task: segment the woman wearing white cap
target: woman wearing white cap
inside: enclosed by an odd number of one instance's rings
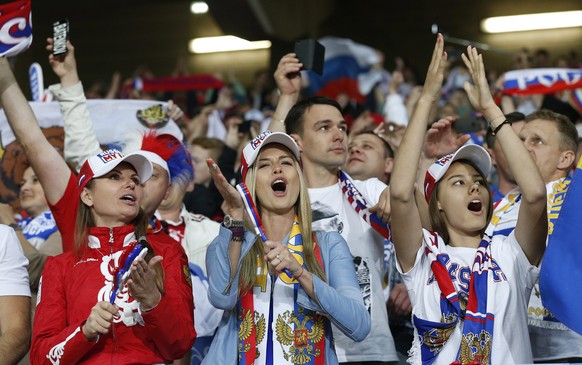
[[[430,110],[438,99],[442,83],[446,55],[443,51],[443,37],[439,33],[423,91],[400,146],[391,180],[392,234],[399,265],[413,305],[413,322],[416,334],[412,349],[412,364],[517,363],[532,363],[532,356],[527,327],[527,305],[531,289],[539,273],[538,264],[544,252],[547,230],[545,186],[529,154],[492,99],[485,75],[482,58],[472,46],[463,57],[476,86],[464,85],[474,107],[483,112],[505,153],[523,196],[516,229],[509,237],[493,236],[488,228],[492,213],[491,195],[486,182],[491,164],[488,154],[479,146],[467,145],[452,154],[443,157],[430,167],[426,175],[424,193],[429,204],[431,229],[423,228],[414,195],[414,184],[418,163],[423,145]],[[450,119],[439,122],[450,126]]]
[[[332,342],[330,321],[357,342],[363,340],[370,330],[371,319],[363,304],[349,250],[341,236],[335,232],[312,232],[310,204],[305,182],[301,173],[299,148],[288,134],[266,132],[259,135],[244,148],[241,158],[241,173],[256,206],[268,240],[264,243],[251,231],[245,230],[243,218],[244,206],[242,198],[226,180],[212,160],[207,161],[214,181],[225,200],[225,219],[218,236],[208,248],[206,261],[209,277],[209,299],[214,306],[226,310],[209,352],[202,363],[209,364],[338,364]]]
[[[157,240],[153,235],[147,235],[149,243],[141,238],[146,236],[147,221],[140,207],[143,190],[142,183],[152,175],[152,163],[140,153],[125,155],[116,150],[106,150],[90,158],[83,164],[78,179],[70,170],[60,155],[45,138],[34,115],[16,82],[6,59],[0,57],[0,101],[12,130],[26,152],[28,159],[44,189],[47,200],[53,212],[76,211],[74,251],[48,258],[41,279],[30,354],[32,364],[71,364],[136,363],[143,364],[166,363],[183,356],[190,348],[195,338],[192,294],[184,251],[180,246]],[[148,247],[147,256],[133,260],[125,259],[142,251],[138,244]]]

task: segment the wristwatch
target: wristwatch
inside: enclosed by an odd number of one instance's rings
[[[226,215],[224,218],[223,223],[224,227],[230,229],[230,228],[239,227],[243,227],[244,229],[244,220],[236,220],[230,215]]]
[[[243,240],[244,232],[244,220],[235,220],[231,215],[226,215],[222,223],[223,226],[228,229],[232,232],[231,241],[235,241],[240,242]]]

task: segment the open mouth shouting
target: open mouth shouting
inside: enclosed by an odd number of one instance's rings
[[[481,200],[477,199],[474,199],[470,201],[467,208],[472,212],[479,213],[483,210],[482,209],[483,204]]]
[[[271,188],[276,196],[284,196],[287,190],[287,187],[288,183],[286,179],[282,178],[276,178],[271,184]]]

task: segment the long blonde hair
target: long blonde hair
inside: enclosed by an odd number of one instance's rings
[[[291,153],[299,179],[300,186],[298,199],[295,205],[295,210],[298,217],[303,241],[303,246],[304,260],[308,270],[322,280],[326,281],[326,277],[323,269],[317,260],[315,254],[315,245],[311,228],[312,218],[312,214],[309,196],[306,183],[303,176],[299,163]],[[242,258],[241,272],[239,280],[239,289],[241,293],[246,291],[251,290],[256,280],[257,266],[267,267],[264,258],[263,243],[258,235],[257,238],[248,253]],[[248,188],[260,214],[261,210],[261,205],[256,196],[256,183],[257,165],[256,163],[249,167],[246,179]],[[255,230],[247,223],[247,229]]]

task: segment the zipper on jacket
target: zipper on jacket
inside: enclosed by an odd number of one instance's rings
[[[114,321],[112,321],[111,326],[111,334],[113,342],[112,357],[112,364],[117,364],[117,358],[118,342],[115,331],[115,325]],[[114,242],[113,228],[109,228],[110,260],[114,260],[114,254],[113,250]]]

